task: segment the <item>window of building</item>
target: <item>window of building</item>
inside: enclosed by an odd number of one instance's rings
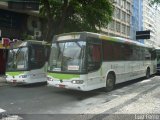
[[[121,0],[117,0],[117,3],[120,7],[121,3]]]
[[[127,14],[127,23],[130,23],[130,16],[131,15]]]
[[[115,21],[111,21],[111,23],[109,25],[109,29],[111,30],[115,30]]]
[[[127,30],[127,36],[130,36],[130,27],[128,25]]]
[[[131,3],[127,2],[127,7],[126,5],[127,9],[128,10],[130,11],[130,4]]]
[[[125,22],[126,20],[126,14],[123,10],[122,12],[122,21]]]
[[[126,27],[123,23],[122,25],[122,33],[125,34],[126,32]]]
[[[113,13],[113,18],[117,17],[116,16],[116,8]]]
[[[125,10],[126,6],[126,0],[122,0],[122,6]]]
[[[119,19],[120,19],[120,9],[118,7],[116,10],[116,18]]]
[[[120,32],[120,23],[118,22],[116,22],[116,32]]]

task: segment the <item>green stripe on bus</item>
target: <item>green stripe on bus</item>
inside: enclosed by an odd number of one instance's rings
[[[99,37],[100,39],[112,41],[119,41],[117,39],[106,36],[103,35]]]
[[[54,73],[49,73],[47,74],[53,77],[53,78],[62,79],[66,79],[79,78],[81,76],[79,75],[72,74],[68,74]]]
[[[24,74],[24,70],[23,72],[7,72],[5,73],[11,76],[16,76],[22,74]]]

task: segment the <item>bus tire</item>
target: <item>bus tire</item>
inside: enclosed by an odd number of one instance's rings
[[[105,91],[108,92],[112,90],[113,90],[113,89],[115,85],[115,75],[111,73],[109,74],[108,75],[106,80],[106,84]]]
[[[149,79],[150,77],[150,68],[147,68],[146,73],[146,79]]]

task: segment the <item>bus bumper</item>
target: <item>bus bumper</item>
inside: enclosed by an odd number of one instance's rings
[[[87,90],[84,84],[74,84],[70,81],[67,81],[61,82],[57,80],[49,81],[47,79],[47,86],[49,86],[59,88],[69,89],[83,91],[90,91],[88,90]]]
[[[6,78],[7,83],[14,85],[26,84],[25,80],[21,79],[16,79]]]

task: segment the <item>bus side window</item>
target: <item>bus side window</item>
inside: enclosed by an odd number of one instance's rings
[[[155,60],[156,58],[156,51],[152,49],[151,50],[151,60]]]
[[[114,52],[113,47],[114,49],[114,44],[113,44],[109,41],[102,41],[103,51],[103,60],[106,61],[114,61],[115,60],[114,56]]]
[[[124,50],[124,59],[127,60],[132,60],[132,57],[133,51],[131,47],[131,46],[126,44]]]
[[[88,47],[88,70],[91,71],[99,69],[101,64],[101,46],[96,44],[90,44]]]
[[[145,51],[145,60],[150,60],[151,58],[151,52],[150,54],[149,49],[146,48]]]

